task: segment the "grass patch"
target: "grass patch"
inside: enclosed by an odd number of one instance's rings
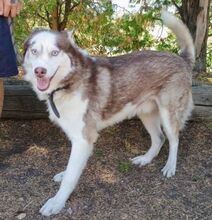
[[[100,149],[95,149],[95,151],[94,151],[96,156],[99,157],[101,157],[103,155],[103,151]]]
[[[197,182],[201,180],[202,178],[199,176],[192,176],[191,178],[193,182]]]
[[[206,125],[208,129],[212,130],[212,123],[209,123]]]
[[[116,133],[117,128],[114,124],[114,126],[110,126],[105,129],[105,130],[108,134],[113,135]]]
[[[132,167],[132,165],[130,161],[120,161],[118,165],[118,168],[119,172],[124,173],[126,173],[130,171]]]

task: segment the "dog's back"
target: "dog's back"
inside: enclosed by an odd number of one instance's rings
[[[154,102],[154,106],[158,107],[160,100],[168,103],[170,99],[177,100],[185,94],[190,94],[192,73],[192,69],[195,57],[194,52],[194,45],[190,34],[186,26],[174,16],[165,11],[162,11],[162,19],[164,22],[175,34],[181,50],[180,55],[172,54],[168,52],[146,51],[137,52],[120,56],[104,58],[96,57],[95,61],[96,71],[90,73],[95,75],[92,82],[98,86],[94,88],[98,88],[90,95],[96,97],[95,102],[103,103],[95,111],[101,115],[102,120],[106,120],[119,112],[129,103],[137,107],[133,114],[129,113],[130,117],[139,113],[141,104],[147,102]],[[188,100],[189,108],[186,115],[180,114],[178,118],[180,128],[182,128],[192,108],[192,102],[190,98]],[[98,97],[97,92],[102,95]],[[186,95],[186,97],[192,97],[190,95]],[[165,94],[169,94],[167,98]]]

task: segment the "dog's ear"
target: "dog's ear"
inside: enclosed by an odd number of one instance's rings
[[[68,39],[71,41],[74,41],[74,37],[75,29],[70,29],[72,30],[67,30]]]
[[[69,30],[65,30],[60,32],[60,37],[64,39],[61,41],[64,41],[66,39],[70,42],[72,46],[76,46],[75,43],[74,35],[75,31],[75,29],[71,29]]]
[[[24,57],[29,46],[29,39],[27,39],[24,41],[23,48],[23,55]]]
[[[31,36],[29,37],[24,41],[23,48],[23,58],[24,58],[28,49],[30,45]]]
[[[74,35],[75,31],[75,29],[72,29],[65,31],[67,35],[67,37],[69,41],[72,45],[73,46],[75,46],[76,47]]]

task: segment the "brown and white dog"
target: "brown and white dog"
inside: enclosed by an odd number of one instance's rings
[[[175,175],[179,137],[179,133],[191,113],[193,106],[191,88],[192,68],[195,56],[193,42],[187,27],[174,16],[163,10],[161,19],[175,34],[181,48],[181,52],[179,56],[168,52],[146,51],[137,52],[115,57],[91,57],[82,50],[74,43],[71,32],[55,32],[47,30],[34,31],[25,43],[25,54],[23,66],[25,71],[25,79],[31,83],[39,98],[47,103],[50,119],[62,128],[72,143],[72,149],[66,170],[56,175],[53,180],[61,183],[59,190],[55,196],[47,201],[40,211],[45,216],[59,213],[75,187],[93,149],[93,145],[97,139],[99,130],[128,118],[139,116],[151,137],[151,146],[147,153],[133,158],[131,163],[141,166],[148,164],[157,156],[164,142],[164,137],[161,126],[169,142],[169,155],[165,166],[162,170],[164,176],[169,177]]]

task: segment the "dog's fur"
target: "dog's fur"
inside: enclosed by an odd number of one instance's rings
[[[45,216],[58,213],[64,206],[66,201],[74,189],[92,151],[100,130],[128,118],[136,116],[140,118],[150,135],[152,144],[147,153],[132,159],[132,163],[141,166],[150,163],[159,152],[165,140],[161,127],[162,127],[168,139],[170,146],[168,160],[162,171],[164,176],[169,177],[175,175],[179,137],[179,132],[183,127],[193,107],[191,88],[192,68],[194,60],[194,48],[191,36],[186,26],[172,15],[163,10],[162,17],[165,24],[175,33],[181,49],[180,56],[165,52],[143,51],[115,57],[91,57],[75,45],[71,33],[66,31],[60,33],[47,30],[38,30],[33,32],[25,43],[25,54],[23,66],[25,71],[25,79],[31,83],[38,96],[42,100],[46,100],[50,119],[62,128],[72,143],[72,150],[66,170],[54,177],[54,181],[61,181],[60,189],[55,196],[47,201],[40,211]],[[56,117],[48,96],[54,92],[53,99],[60,116]],[[36,67],[44,67],[47,71],[43,76],[36,77]],[[55,92],[57,88],[62,88]]]

